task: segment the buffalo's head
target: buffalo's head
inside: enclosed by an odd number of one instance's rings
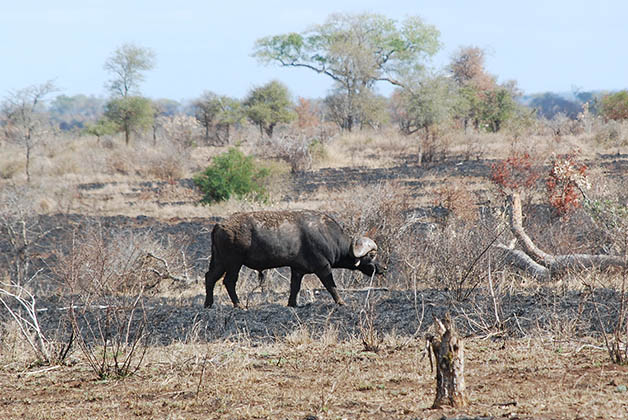
[[[355,240],[352,244],[352,248],[351,248],[353,255],[356,259],[355,264],[356,269],[369,276],[376,274],[382,274],[386,271],[386,267],[381,265],[376,262],[377,252],[377,245],[373,240],[367,237],[362,237]]]

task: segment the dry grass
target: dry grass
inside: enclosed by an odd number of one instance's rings
[[[314,161],[313,168],[332,167],[349,167],[362,166],[371,168],[392,166],[400,156],[416,153],[417,144],[414,138],[401,135],[395,130],[376,131],[368,130],[347,133],[342,133],[325,145],[325,159],[321,161]]]
[[[217,342],[206,344],[174,344],[167,347],[152,347],[146,357],[146,364],[140,373],[121,381],[95,381],[84,362],[78,356],[71,365],[48,370],[3,363],[0,373],[3,394],[0,399],[4,418],[52,419],[57,418],[186,418],[244,419],[277,418],[303,419],[307,416],[325,418],[432,418],[463,415],[548,418],[557,419],[589,418],[622,419],[628,415],[628,406],[622,386],[628,382],[628,369],[607,364],[605,352],[589,342],[550,343],[542,340],[492,341],[466,339],[466,379],[471,405],[463,411],[429,409],[434,397],[435,380],[427,359],[422,356],[424,344],[410,339],[405,346],[392,347],[384,345],[379,353],[362,352],[359,341],[338,342],[332,335],[314,339],[305,331],[298,330],[284,340],[269,344],[252,345],[245,340]]]

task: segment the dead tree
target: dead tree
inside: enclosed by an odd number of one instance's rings
[[[445,406],[449,406],[457,408],[466,407],[468,404],[464,376],[464,347],[462,339],[459,337],[454,323],[448,313],[443,322],[435,318],[435,323],[437,327],[437,336],[431,334],[427,334],[428,348],[434,355],[436,366],[436,396],[431,408],[440,408]],[[430,364],[432,359],[430,354]]]
[[[549,280],[554,276],[563,274],[569,270],[582,270],[592,268],[603,270],[613,267],[627,267],[627,263],[624,257],[604,255],[580,254],[557,255],[549,254],[537,247],[524,230],[522,222],[523,218],[521,200],[519,193],[512,193],[508,198],[508,212],[510,227],[516,239],[508,246],[500,244],[495,245],[506,252],[506,261],[527,273],[537,280]],[[521,244],[522,250],[514,249],[516,243]]]

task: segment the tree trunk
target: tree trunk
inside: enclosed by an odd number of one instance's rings
[[[26,143],[26,160],[25,169],[27,181],[30,185],[31,176],[30,178],[30,161],[31,149],[32,147],[29,139]]]
[[[602,271],[612,267],[624,268],[628,266],[626,259],[618,256],[582,254],[554,255],[550,254],[538,248],[522,227],[523,219],[520,193],[513,193],[507,198],[510,228],[516,239],[510,247],[502,244],[495,245],[506,252],[506,260],[517,268],[521,269],[538,280],[549,280],[554,276],[563,274],[569,270],[582,271],[589,268],[596,268]],[[517,250],[513,247],[517,241],[524,250]]]
[[[447,314],[442,324],[436,317],[435,321],[438,331],[438,337],[428,334],[426,338],[434,355],[436,366],[436,396],[431,408],[440,408],[446,406],[458,408],[466,407],[468,403],[464,378],[464,345],[462,339],[459,337],[454,324],[449,314]]]
[[[272,138],[275,126],[276,126],[276,123],[272,122],[274,123],[269,123],[265,130],[268,137],[271,138]]]

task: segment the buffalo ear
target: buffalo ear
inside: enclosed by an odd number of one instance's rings
[[[358,258],[362,257],[371,251],[377,250],[377,246],[373,240],[367,237],[362,237],[355,240],[352,244],[352,252],[354,257]]]

